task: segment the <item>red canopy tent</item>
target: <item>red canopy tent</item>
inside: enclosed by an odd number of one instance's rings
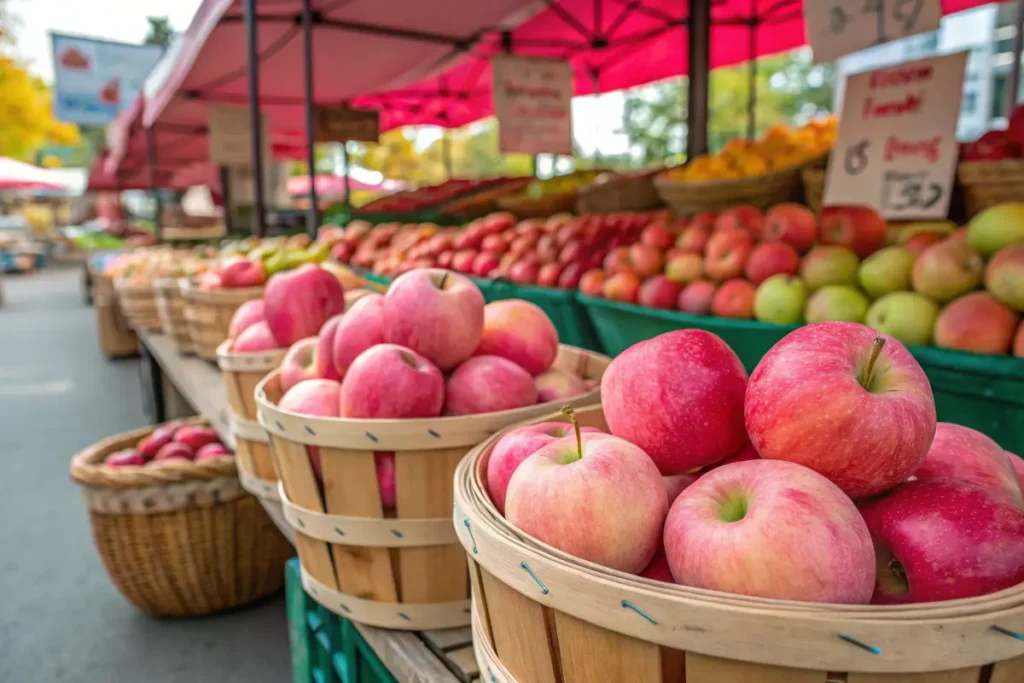
[[[66,185],[53,179],[45,169],[7,157],[0,157],[0,190],[30,190],[65,191],[69,189]]]

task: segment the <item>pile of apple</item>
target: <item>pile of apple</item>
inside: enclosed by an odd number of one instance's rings
[[[139,248],[120,254],[110,261],[105,268],[105,273],[115,280],[132,287],[151,286],[156,279],[194,276],[203,273],[207,267],[207,262],[193,251],[172,248],[167,246]]]
[[[103,464],[112,467],[158,467],[168,462],[181,461],[201,461],[234,456],[211,427],[199,425],[190,425],[180,419],[159,426],[133,448],[123,449],[106,456]]]
[[[718,336],[699,330],[674,331],[635,345],[613,360],[600,385],[608,433],[554,422],[518,428],[501,437],[490,452],[485,480],[491,500],[513,526],[564,552],[621,571],[693,587],[764,598],[844,604],[933,602],[984,595],[1024,582],[1024,506],[1022,461],[979,432],[955,424],[937,423],[933,394],[922,368],[900,342],[857,323],[827,322],[802,327],[783,338],[762,360],[749,378],[737,356]]]
[[[539,307],[523,300],[505,300],[485,305],[481,292],[471,280],[453,272],[436,269],[416,269],[397,278],[384,295],[371,293],[360,298],[349,310],[329,318],[317,334],[297,341],[287,352],[280,369],[281,409],[316,417],[366,419],[404,419],[470,415],[515,409],[578,396],[592,388],[581,378],[553,367],[558,350],[558,335],[553,323]],[[377,453],[378,473],[381,481],[393,480],[393,452]],[[318,451],[310,450],[314,470],[319,474]]]
[[[960,158],[964,161],[998,161],[1006,159],[1017,159],[1024,158],[1024,106],[1018,106],[1009,117],[1007,130],[989,130],[976,141],[960,144]]]

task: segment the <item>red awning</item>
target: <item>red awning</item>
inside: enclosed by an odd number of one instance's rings
[[[29,190],[66,191],[70,188],[66,184],[54,179],[47,169],[42,168],[7,157],[0,157],[0,190]]]

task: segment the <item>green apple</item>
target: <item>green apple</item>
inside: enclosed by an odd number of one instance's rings
[[[763,322],[779,324],[796,324],[802,320],[804,308],[808,294],[806,286],[799,277],[785,274],[777,274],[768,278],[761,283],[756,291],[754,303],[754,314],[756,319]]]
[[[829,321],[863,322],[870,303],[867,297],[860,291],[854,287],[847,285],[826,285],[813,293],[807,301],[805,312],[806,321],[810,324]]]
[[[316,263],[323,263],[328,259],[331,249],[331,244],[324,242],[315,242],[306,249],[310,261]]]
[[[989,208],[974,217],[967,226],[967,243],[974,250],[986,258],[1011,244],[1024,243],[1024,203],[1006,203]]]
[[[895,292],[886,295],[874,302],[867,313],[866,324],[878,331],[891,336],[905,344],[925,345],[930,344],[939,308],[935,301],[925,296],[910,292]]]
[[[799,274],[811,292],[827,285],[846,285],[857,286],[859,263],[856,253],[845,247],[833,245],[824,245],[812,248],[804,257],[801,263]]]
[[[861,264],[858,275],[860,285],[870,297],[877,298],[892,292],[909,290],[915,257],[910,250],[897,246],[892,246],[883,249],[871,255]]]

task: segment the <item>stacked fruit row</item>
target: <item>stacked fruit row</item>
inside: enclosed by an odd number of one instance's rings
[[[159,426],[133,448],[123,449],[110,454],[104,459],[103,464],[112,467],[160,467],[167,463],[187,461],[201,461],[233,456],[232,452],[223,444],[215,431],[207,426],[187,424],[183,421],[177,420]]]

